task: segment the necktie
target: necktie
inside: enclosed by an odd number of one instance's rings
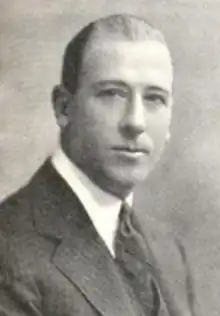
[[[141,236],[138,232],[133,226],[131,221],[132,209],[125,204],[123,204],[120,213],[118,227],[116,234],[115,241],[115,246],[116,262],[119,266],[125,278],[129,284],[133,292],[143,311],[143,315],[148,316],[155,316],[159,315],[160,303],[160,297],[157,284],[150,270],[151,270],[149,265],[146,260],[146,253],[144,253],[142,245],[143,241]]]

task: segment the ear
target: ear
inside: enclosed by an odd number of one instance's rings
[[[71,103],[72,103],[72,99],[70,94],[62,85],[58,85],[53,88],[53,89],[51,97],[52,99],[53,107],[56,119],[58,126],[62,129],[66,127],[68,123],[68,109]]]

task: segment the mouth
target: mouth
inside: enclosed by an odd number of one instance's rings
[[[149,155],[150,153],[150,151],[148,149],[140,147],[132,146],[116,146],[118,147],[113,147],[113,150],[117,152],[122,155],[126,156],[130,158],[138,158]]]

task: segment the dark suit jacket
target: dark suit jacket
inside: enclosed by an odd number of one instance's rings
[[[91,316],[100,315],[104,316],[141,315],[141,313],[132,297],[128,296],[114,261],[103,242],[96,232],[83,207],[64,181],[47,161],[34,176],[28,184],[4,202],[0,208],[0,315],[11,316],[39,315],[50,316]],[[143,269],[140,278],[144,278],[148,268],[155,274],[163,305],[159,315],[184,316],[193,315],[193,298],[190,286],[190,277],[187,270],[183,248],[179,247],[166,232],[159,228],[157,223],[146,218],[145,223],[141,222],[134,216],[134,226],[143,236],[145,257],[142,263]],[[136,259],[133,255],[133,261],[136,265]]]

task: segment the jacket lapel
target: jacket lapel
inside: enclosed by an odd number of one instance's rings
[[[174,241],[173,236],[163,228],[158,227],[158,223],[152,219],[146,217],[146,221],[140,221],[133,213],[132,222],[137,233],[136,244],[141,252],[142,271],[146,273],[146,267],[148,265],[157,283],[160,294],[162,306],[161,305],[162,310],[160,315],[181,316],[194,316],[194,310],[190,303],[188,295],[190,295],[190,289],[187,285],[188,272],[184,260],[181,246],[178,242]]]
[[[77,286],[99,312],[104,315],[109,316],[113,314],[117,316],[126,315],[133,315],[128,298],[114,262],[107,250],[92,228],[90,226],[90,231],[82,231],[78,234],[72,234],[64,239],[58,248],[53,258],[53,261],[55,265],[73,284]]]
[[[32,182],[32,192],[34,208],[34,220],[36,228],[39,233],[47,238],[54,238],[57,242],[56,250],[51,260],[56,267],[74,286],[78,287],[91,303],[102,315],[109,316],[122,316],[120,315],[135,316],[119,273],[115,263],[103,242],[96,232],[88,216],[77,198],[48,162],[47,162]]]

